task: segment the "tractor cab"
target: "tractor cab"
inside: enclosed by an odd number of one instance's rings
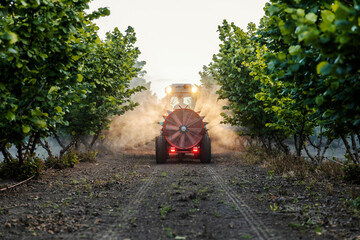
[[[165,91],[167,95],[167,101],[171,106],[173,110],[181,108],[188,108],[194,110],[196,101],[197,100],[198,88],[196,85],[188,84],[173,84],[167,87],[166,87]]]

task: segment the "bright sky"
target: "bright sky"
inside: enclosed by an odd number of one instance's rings
[[[145,79],[152,82],[151,90],[161,97],[165,96],[164,89],[167,85],[174,83],[200,83],[200,77],[198,72],[202,70],[202,66],[210,63],[213,55],[218,52],[219,44],[217,28],[225,18],[229,22],[233,22],[244,30],[249,22],[259,23],[260,18],[264,15],[263,8],[268,0],[175,0],[94,0],[90,5],[90,10],[94,10],[100,7],[109,7],[111,15],[95,21],[100,28],[99,33],[100,37],[104,38],[106,32],[110,31],[117,27],[123,32],[130,26],[134,27],[137,37],[137,45],[142,53],[139,59],[147,62],[145,69],[147,73]]]

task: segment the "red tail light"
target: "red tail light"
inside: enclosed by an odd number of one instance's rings
[[[170,153],[175,153],[176,152],[176,148],[174,147],[170,147]]]
[[[195,153],[199,153],[199,148],[197,147],[193,147],[192,152]]]

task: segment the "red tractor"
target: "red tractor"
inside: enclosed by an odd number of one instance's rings
[[[165,120],[159,123],[162,127],[160,136],[156,137],[156,163],[166,163],[167,159],[176,157],[179,158],[186,158],[184,157],[199,159],[203,163],[211,163],[211,144],[207,129],[202,117],[198,113],[194,111],[198,90],[197,86],[189,84],[172,84],[166,88],[167,99],[172,108],[173,109],[163,116]]]

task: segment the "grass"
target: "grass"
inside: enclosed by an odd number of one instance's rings
[[[336,199],[343,199],[343,201],[333,205],[336,209],[347,212],[347,215],[356,217],[360,216],[360,188],[356,183],[356,179],[360,175],[356,166],[350,165],[349,166],[325,160],[322,164],[318,165],[302,157],[281,154],[273,155],[269,155],[259,148],[252,147],[242,159],[246,165],[259,165],[266,169],[265,175],[267,182],[262,185],[263,191],[257,195],[257,201],[266,204],[270,201],[269,212],[296,212],[297,217],[296,222],[290,222],[289,227],[303,231],[311,231],[317,235],[322,235],[324,226],[331,228],[328,224],[324,223],[323,214],[327,199],[336,197]],[[287,202],[277,201],[284,196]],[[339,216],[335,214],[329,221]],[[289,187],[289,183],[293,186],[293,191]],[[272,194],[277,197],[273,201]],[[330,214],[330,210],[324,211]]]
[[[270,180],[274,180],[275,174],[279,174],[285,177],[296,177],[300,179],[306,179],[309,181],[318,182],[318,180],[331,179],[337,179],[344,176],[344,172],[342,167],[339,163],[331,162],[325,162],[317,167],[309,161],[302,157],[297,157],[293,155],[277,154],[279,155],[269,155],[265,153],[265,151],[260,148],[256,147],[250,147],[246,155],[243,159],[243,162],[248,165],[253,165],[258,164],[263,166],[269,169],[266,177]]]

